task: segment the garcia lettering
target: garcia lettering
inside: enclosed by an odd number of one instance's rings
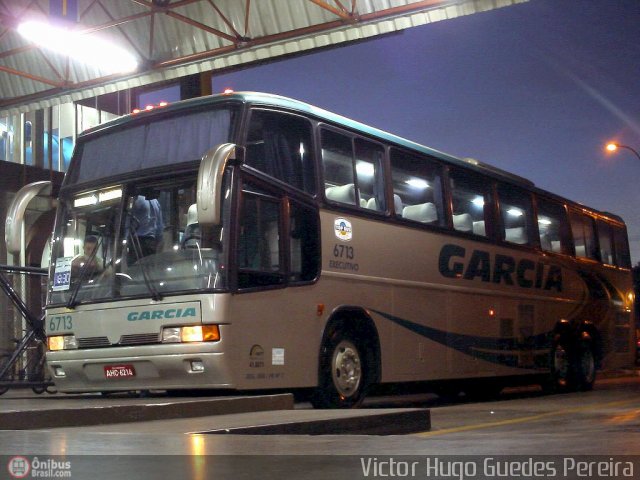
[[[483,282],[528,288],[551,290],[562,292],[563,287],[562,280],[562,271],[560,267],[555,265],[547,265],[527,259],[517,259],[508,255],[496,254],[493,258],[489,252],[474,249],[468,259],[466,249],[460,246],[452,244],[446,244],[441,250],[439,257],[439,271],[445,278],[461,278],[467,280],[479,279]]]
[[[191,307],[182,309],[180,308],[172,308],[164,310],[157,310],[135,311],[130,312],[127,316],[127,321],[149,320],[181,318],[190,317],[197,317],[196,308]]]

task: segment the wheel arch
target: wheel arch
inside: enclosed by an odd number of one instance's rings
[[[553,343],[562,342],[574,350],[578,347],[581,341],[586,340],[591,341],[597,368],[601,368],[603,356],[603,342],[602,337],[598,329],[594,323],[588,320],[576,321],[572,322],[561,318],[556,324],[553,331]]]

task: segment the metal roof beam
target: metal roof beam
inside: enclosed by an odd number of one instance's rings
[[[245,37],[249,37],[249,26],[250,8],[251,0],[246,0],[245,7],[245,16],[244,31],[244,35]]]
[[[169,10],[164,12],[167,15],[178,20],[195,27],[212,34],[232,42],[236,44],[240,42],[239,38],[225,33],[221,31],[209,26],[196,21],[190,18]]]
[[[208,2],[220,17],[225,24],[234,34],[237,38],[241,38],[241,34],[236,30],[231,22],[222,12],[216,5],[213,1],[214,0],[207,0]]]
[[[140,56],[141,58],[146,59],[145,55],[134,41],[132,41],[128,34],[124,31],[120,25],[116,25],[118,29],[121,34],[132,47]],[[113,21],[115,21],[115,19],[112,15],[100,0],[97,0],[97,3],[108,17]],[[152,20],[154,15],[151,15]]]
[[[340,8],[337,8],[330,5],[323,0],[308,0],[312,3],[318,6],[323,9],[328,11],[345,20],[352,20],[351,14],[347,11],[344,8],[339,2],[336,3],[340,5]]]
[[[38,82],[42,83],[56,87],[63,87],[66,83],[61,81],[56,81],[46,78],[24,72],[0,65],[0,71],[32,80]]]

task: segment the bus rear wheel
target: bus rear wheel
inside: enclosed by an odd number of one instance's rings
[[[315,408],[352,408],[358,406],[363,401],[366,384],[366,366],[362,349],[357,341],[347,334],[335,332],[327,341],[323,350],[323,359],[320,371],[319,385],[312,399],[312,403]]]
[[[596,361],[594,349],[589,334],[583,333],[580,340],[569,343],[565,340],[559,340],[554,346],[552,352],[550,375],[547,385],[543,385],[543,388],[550,393],[558,392],[581,391],[587,391],[592,389],[595,381],[596,373]]]

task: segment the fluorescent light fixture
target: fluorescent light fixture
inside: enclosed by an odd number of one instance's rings
[[[358,175],[358,176],[367,177],[373,177],[374,175],[374,165],[370,163],[360,161],[356,163],[356,171]]]
[[[412,187],[419,189],[426,189],[430,186],[428,182],[422,179],[418,178],[410,178],[409,180],[405,181],[405,183]]]
[[[507,209],[507,213],[512,216],[516,217],[520,217],[523,216],[523,211],[517,208],[512,208],[508,210]]]
[[[110,190],[102,191],[99,194],[99,201],[100,203],[120,198],[122,197],[122,189],[114,189]]]
[[[117,46],[103,39],[87,34],[55,26],[45,22],[29,20],[21,23],[16,30],[25,38],[43,48],[105,71],[111,74],[133,72],[138,65],[135,57],[124,49]]]
[[[551,220],[543,217],[539,217],[538,222],[539,224],[544,225],[550,225],[552,224]]]
[[[74,201],[74,207],[83,207],[92,205],[96,205],[98,203],[98,199],[97,195],[93,194],[89,195],[77,198]]]
[[[470,202],[472,203],[476,206],[479,207],[483,207],[485,203],[484,200],[485,199],[481,196],[477,196]]]

